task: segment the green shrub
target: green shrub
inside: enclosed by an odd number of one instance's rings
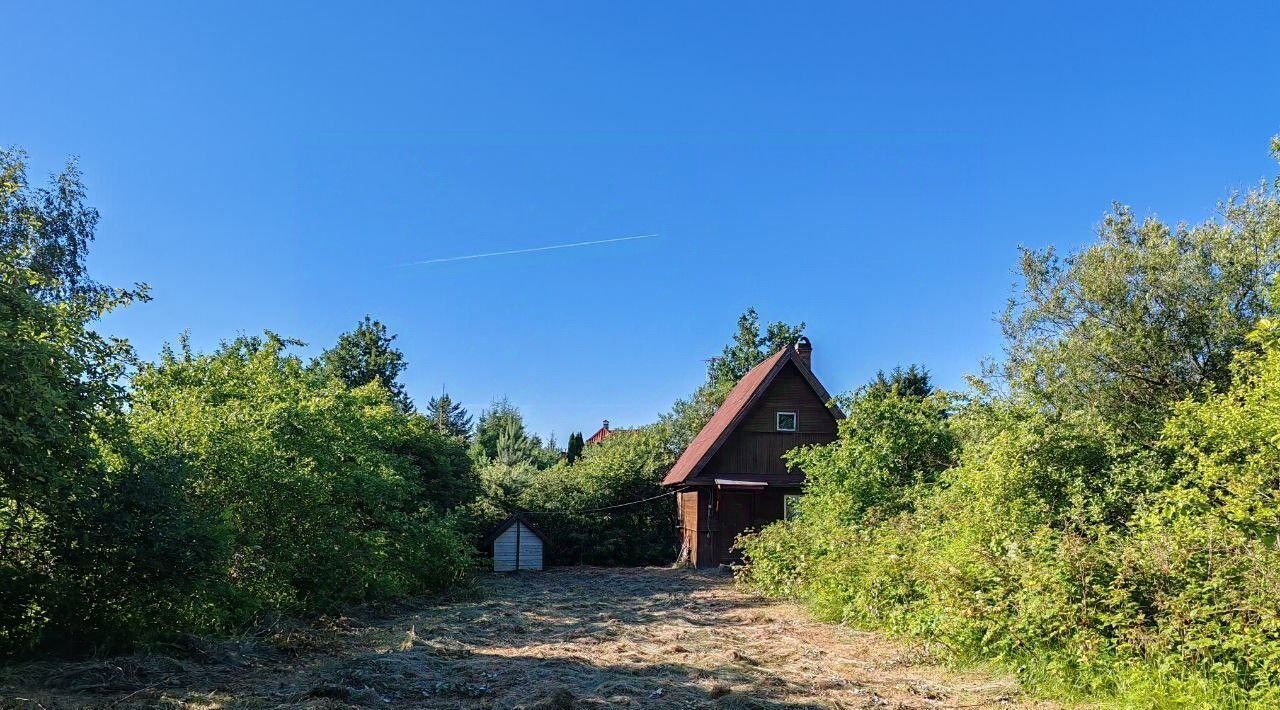
[[[379,323],[366,321],[366,340],[345,338],[345,351],[373,352],[373,362],[331,356],[310,368],[285,353],[287,343],[276,336],[238,339],[210,355],[195,356],[185,347],[128,377],[135,360],[129,343],[94,332],[92,323],[111,310],[146,297],[146,289],[122,290],[95,284],[83,266],[99,215],[86,205],[78,172],[72,164],[46,188],[29,188],[22,153],[0,150],[0,657],[44,651],[113,651],[157,640],[177,632],[224,632],[241,627],[259,615],[322,610],[343,603],[440,589],[459,580],[471,566],[471,549],[446,511],[474,497],[478,486],[462,443],[419,415],[385,387],[403,365]],[[368,385],[351,388],[341,377],[366,364],[377,365]]]
[[[51,587],[55,591],[48,603],[46,625],[40,630],[40,644],[57,652],[79,652],[87,649],[114,650],[154,641],[179,631],[223,631],[230,627],[222,603],[229,589],[223,573],[232,554],[228,532],[215,509],[200,506],[188,493],[198,476],[182,458],[146,458],[131,452],[106,457],[115,461],[102,467],[102,480],[59,518],[58,525],[75,536],[75,543],[64,548],[52,572]]]
[[[876,399],[866,390],[846,403],[851,414],[835,443],[792,453],[811,481],[797,519],[772,525],[741,541],[747,561],[742,578],[769,593],[800,599],[827,619],[929,639],[957,660],[998,664],[1017,671],[1034,689],[1069,698],[1092,698],[1129,707],[1280,706],[1280,407],[1280,328],[1272,321],[1274,277],[1280,267],[1280,201],[1265,187],[1223,206],[1224,223],[1171,228],[1151,219],[1140,224],[1124,209],[1106,220],[1099,242],[1061,261],[1051,253],[1023,255],[1024,288],[1004,320],[1009,360],[968,396],[930,414],[925,399]]]
[[[533,512],[535,520],[551,539],[547,557],[555,564],[637,565],[671,563],[676,557],[675,505],[659,483],[673,462],[667,444],[667,436],[661,427],[651,426],[640,429],[616,432],[600,443],[586,447],[581,459],[571,465],[563,463],[533,474],[520,497],[521,508]],[[595,513],[577,512],[641,500],[662,495],[653,500]]]
[[[28,652],[48,642],[52,633],[119,626],[125,596],[180,582],[189,567],[176,563],[167,568],[141,570],[138,590],[125,589],[128,583],[100,563],[111,556],[137,559],[122,551],[134,540],[115,540],[114,534],[130,535],[111,520],[111,510],[136,504],[137,524],[172,531],[186,516],[185,510],[164,511],[172,472],[164,462],[112,469],[101,457],[98,442],[118,432],[125,394],[124,377],[133,355],[127,343],[98,335],[90,325],[106,312],[147,296],[145,286],[129,291],[100,286],[87,279],[83,262],[98,214],[83,204],[83,188],[72,164],[48,188],[31,189],[26,182],[24,156],[16,151],[0,151],[0,656]],[[148,498],[129,499],[140,488],[147,489]]]
[[[461,444],[398,409],[388,391],[377,382],[352,389],[286,354],[287,342],[271,334],[261,338],[241,338],[208,355],[166,352],[158,364],[142,368],[135,379],[134,402],[129,415],[131,439],[146,458],[181,455],[198,474],[190,485],[196,506],[216,511],[229,536],[230,554],[225,571],[231,622],[242,623],[260,612],[295,612],[329,608],[340,603],[412,594],[441,588],[457,581],[467,567],[467,546],[435,509],[424,485],[436,476],[422,464],[462,460]]]

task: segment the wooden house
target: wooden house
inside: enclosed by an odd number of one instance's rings
[[[520,570],[543,570],[543,552],[548,542],[545,536],[527,516],[517,512],[499,524],[485,539],[483,546],[490,549],[493,557],[493,568],[495,572],[508,572]]]
[[[836,439],[837,421],[843,416],[812,371],[812,345],[803,336],[794,347],[784,348],[753,368],[739,381],[699,434],[695,437],[663,480],[663,485],[675,488],[683,559],[699,567],[712,567],[734,561],[733,544],[738,535],[784,517],[803,487],[804,471],[789,470],[782,455],[796,446],[830,443]]]

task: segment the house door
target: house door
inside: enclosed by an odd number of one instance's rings
[[[740,561],[740,554],[732,550],[736,537],[749,527],[754,519],[756,492],[720,492],[719,518],[720,526],[719,543],[717,549],[717,557],[722,564]]]

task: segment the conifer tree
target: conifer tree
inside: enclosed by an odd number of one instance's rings
[[[571,464],[581,457],[585,444],[582,432],[577,432],[570,435],[567,445],[566,456],[567,462]]]
[[[354,330],[341,335],[334,347],[325,351],[315,363],[320,369],[341,380],[351,387],[360,387],[377,379],[389,390],[398,409],[403,412],[414,412],[414,406],[398,377],[407,366],[402,352],[391,345],[397,336],[389,334],[385,325],[367,315]]]
[[[445,433],[460,439],[467,439],[470,435],[472,427],[472,418],[464,407],[459,403],[453,401],[446,392],[438,397],[433,397],[429,400],[424,413],[426,417],[436,424]]]

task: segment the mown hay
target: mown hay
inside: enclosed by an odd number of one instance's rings
[[[282,624],[262,638],[213,643],[190,638],[174,648],[174,656],[138,656],[76,664],[30,664],[0,677],[0,708],[15,697],[31,698],[48,708],[99,706],[138,707],[315,707],[536,708],[654,707],[816,710],[883,702],[905,708],[937,708],[940,704],[1006,708],[1017,686],[948,672],[917,651],[874,634],[858,633],[813,621],[793,606],[752,596],[727,579],[686,570],[568,568],[532,575],[486,577],[482,600],[402,605],[395,616],[355,614],[303,624]]]

